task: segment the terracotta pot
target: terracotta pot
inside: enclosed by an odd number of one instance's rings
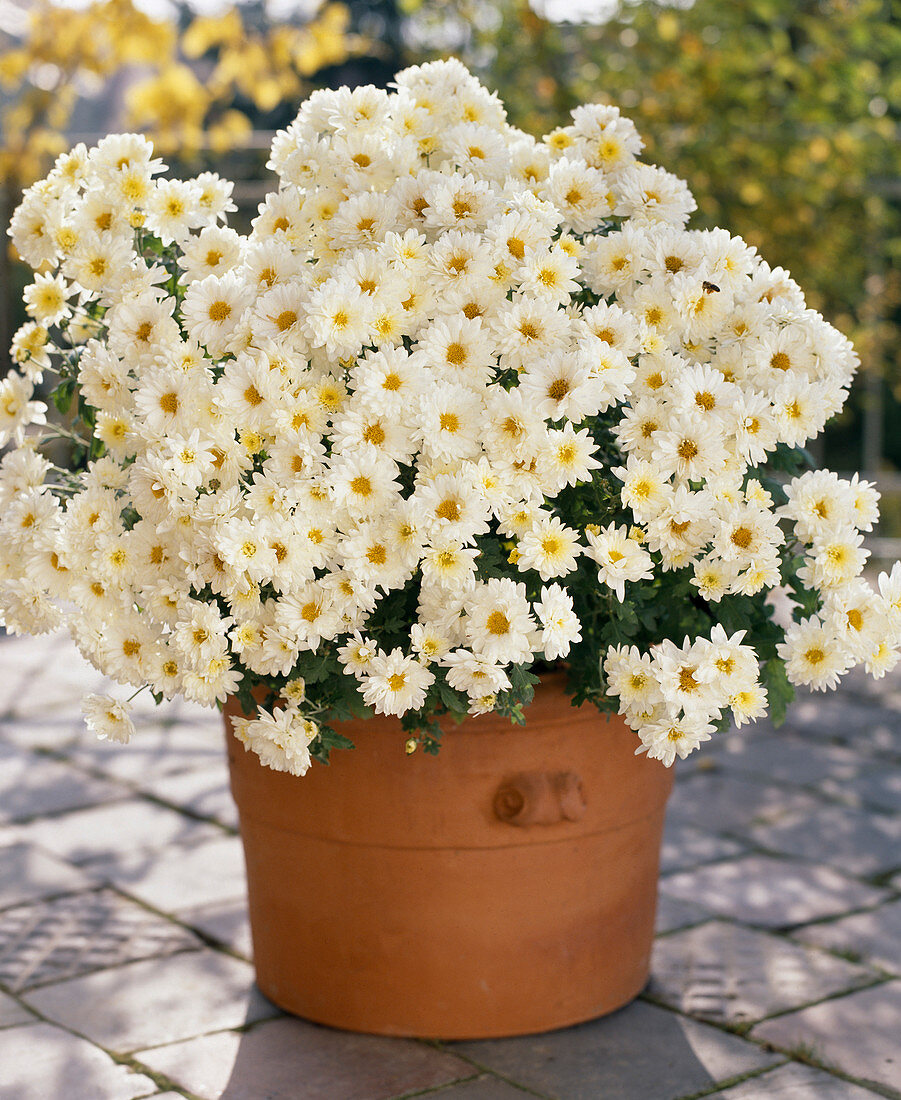
[[[361,1032],[451,1039],[507,1036],[556,1029],[610,1012],[634,998],[647,981],[654,922],[661,832],[673,772],[635,754],[636,736],[619,718],[603,718],[594,707],[572,708],[560,676],[542,682],[520,728],[493,714],[448,726],[439,756],[404,754],[405,735],[398,720],[382,718],[341,724],[357,749],[333,752],[330,767],[315,766],[301,779],[265,768],[228,733],[232,791],[238,806],[247,864],[250,914],[258,985],[280,1008],[317,1022]],[[241,713],[232,699],[225,714]]]

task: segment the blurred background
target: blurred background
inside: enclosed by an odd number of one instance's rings
[[[854,340],[864,364],[845,410],[811,448],[819,461],[839,471],[879,474],[884,519],[871,547],[879,559],[901,556],[901,269],[901,144],[897,141],[901,92],[901,0],[349,0],[321,3],[316,0],[0,0],[0,219],[4,228],[23,188],[46,173],[57,154],[79,140],[91,144],[108,131],[141,130],[153,138],[177,176],[211,169],[237,181],[235,225],[244,229],[273,181],[264,166],[273,132],[290,122],[303,99],[316,87],[389,82],[398,68],[455,54],[505,101],[511,123],[539,135],[567,122],[571,107],[589,101],[615,102],[634,119],[647,144],[644,156],[687,180],[699,202],[694,227],[722,225],[757,246],[769,263],[789,268],[813,306]],[[10,337],[22,321],[21,290],[30,275],[5,246],[0,248],[0,375],[6,372]]]

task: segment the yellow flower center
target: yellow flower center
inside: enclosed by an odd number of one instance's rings
[[[501,612],[497,610],[491,612],[487,618],[486,626],[490,634],[497,636],[501,636],[509,632],[510,624],[508,618]]]

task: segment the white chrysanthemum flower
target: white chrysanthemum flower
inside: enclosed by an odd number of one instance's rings
[[[798,537],[805,542],[811,542],[816,538],[823,537],[837,528],[851,525],[854,518],[854,497],[850,484],[828,470],[816,470],[807,472],[791,481],[786,488],[787,502],[780,510],[780,514],[793,520]]]
[[[711,735],[715,732],[715,728],[711,723],[692,717],[669,717],[641,726],[638,731],[641,744],[636,753],[646,752],[649,758],[661,761],[666,767],[670,767],[677,757],[683,760],[702,743],[711,739]]]
[[[495,695],[510,688],[510,682],[502,664],[492,660],[487,656],[464,649],[457,649],[443,656],[440,663],[446,670],[447,683],[456,690],[465,692],[471,699],[482,699],[490,695]]]
[[[99,694],[89,694],[82,699],[82,711],[87,726],[99,739],[124,744],[128,743],[135,730],[134,724],[129,714],[128,704],[117,701],[112,696]]]
[[[662,476],[656,463],[646,459],[634,459],[630,456],[625,467],[614,468],[611,472],[623,482],[621,497],[624,504],[630,508],[638,521],[643,522],[653,517],[665,499],[664,485],[667,479]]]
[[[209,226],[196,235],[184,241],[183,252],[177,257],[179,266],[184,272],[183,281],[189,283],[202,279],[210,275],[221,276],[239,266],[242,258],[243,250],[242,238],[235,230],[222,226]]]
[[[712,715],[723,703],[722,692],[718,692],[712,683],[716,678],[716,671],[706,659],[707,655],[704,640],[700,639],[692,644],[687,637],[681,647],[666,638],[653,650],[653,671],[667,705],[677,714],[681,709],[687,715]]]
[[[579,542],[579,533],[566,525],[557,516],[541,514],[536,519],[529,531],[524,533],[517,544],[517,566],[521,571],[536,570],[544,581],[554,577],[562,577],[574,571],[577,566],[577,559],[583,549]]]
[[[134,251],[130,240],[105,234],[85,233],[73,246],[63,266],[63,271],[81,291],[82,299],[95,295],[106,303],[117,301],[124,287],[125,276],[134,257]]]
[[[631,290],[637,278],[647,270],[643,252],[644,233],[627,222],[619,231],[611,232],[605,236],[589,237],[582,258],[582,265],[587,284],[594,293],[604,298],[617,292],[627,292]]]
[[[901,636],[901,563],[895,563],[889,573],[881,572],[878,577],[878,588],[884,610],[894,631]]]
[[[592,230],[605,218],[613,212],[615,199],[607,175],[581,160],[564,157],[551,166],[549,176],[543,188],[543,196],[554,205],[561,215],[563,227],[580,234]]]
[[[539,455],[539,473],[544,483],[546,496],[555,496],[566,485],[572,486],[592,480],[592,471],[602,467],[602,463],[593,456],[599,448],[587,427],[577,432],[569,422],[563,428],[550,430],[545,437],[546,442]]]
[[[478,550],[466,547],[455,539],[446,539],[434,542],[423,550],[420,565],[424,582],[459,592],[469,590],[474,586],[477,567]]]
[[[193,283],[189,286],[181,307],[185,325],[191,338],[206,348],[210,355],[217,356],[224,353],[250,299],[249,289],[232,270],[221,276],[210,275]]]
[[[366,703],[374,708],[376,713],[401,716],[409,710],[417,710],[422,706],[428,689],[435,679],[434,673],[413,657],[405,655],[401,649],[395,649],[389,654],[377,654],[368,665],[366,679],[363,686],[363,697]]]
[[[606,677],[608,694],[620,697],[621,709],[626,712],[645,711],[662,701],[660,688],[654,673],[652,657],[649,653],[642,653],[634,646],[609,647],[601,662],[601,667]]]
[[[655,434],[652,458],[662,472],[675,475],[683,481],[701,481],[717,476],[724,468],[726,461],[726,452],[723,432],[714,423],[706,423],[699,417],[682,414],[673,417],[663,428]]]
[[[34,390],[34,383],[13,370],[6,377],[0,380],[0,448],[4,448],[11,439],[20,445],[27,427],[46,423],[45,415],[47,407],[43,402],[31,400]]]
[[[661,223],[676,225],[684,224],[690,214],[697,206],[684,181],[654,165],[637,164],[628,177],[619,182],[619,198],[615,213],[629,217],[633,226],[651,226]]]
[[[20,366],[25,377],[36,384],[42,380],[43,372],[52,366],[51,352],[56,351],[55,347],[50,341],[49,333],[45,327],[35,322],[27,322],[15,332],[10,348],[10,356],[13,362]]]
[[[311,765],[310,745],[320,733],[316,723],[301,716],[295,707],[290,706],[270,712],[261,709],[255,719],[232,717],[232,725],[235,736],[244,746],[246,751],[254,751],[264,765],[272,769],[298,776],[305,775]]]
[[[733,585],[738,575],[738,570],[734,562],[726,562],[715,555],[708,555],[694,562],[693,569],[694,575],[691,583],[695,585],[698,589],[700,596],[709,602],[716,603],[733,590]]]
[[[304,320],[304,331],[314,347],[321,347],[329,357],[348,358],[358,352],[369,331],[372,314],[371,300],[349,279],[339,280],[328,280],[312,292]]]
[[[753,683],[739,689],[729,696],[728,703],[736,727],[740,727],[744,724],[764,716],[767,712],[768,700],[766,689],[758,683]]]
[[[200,207],[200,189],[195,182],[166,179],[156,181],[150,192],[144,207],[147,228],[157,235],[165,245],[177,240],[182,241],[188,237],[190,230],[202,226],[207,217]]]
[[[578,423],[588,416],[596,415],[604,402],[604,386],[600,379],[592,373],[587,356],[577,355],[567,352],[557,352],[547,359],[528,365],[521,375],[519,385],[524,394],[530,398],[538,412],[547,420],[558,421],[565,419]]]
[[[491,578],[467,596],[464,605],[466,612],[465,633],[471,648],[478,654],[502,664],[517,664],[529,662],[532,658],[535,627],[524,584],[518,584],[506,578]]]
[[[197,204],[205,219],[205,225],[210,226],[220,218],[224,218],[228,213],[236,211],[237,207],[232,199],[234,185],[231,181],[221,178],[218,174],[207,171],[201,173],[192,181],[197,189]]]
[[[545,660],[551,661],[567,656],[572,645],[581,640],[580,622],[574,611],[572,599],[561,586],[555,584],[541,588],[541,600],[533,604],[535,613],[542,627],[540,643]]]
[[[58,324],[65,318],[72,315],[67,300],[73,294],[73,289],[68,286],[62,276],[48,274],[36,275],[34,282],[25,289],[23,296],[28,314],[39,324],[47,328]]]
[[[565,348],[570,326],[569,317],[553,303],[519,294],[514,299],[511,305],[501,313],[497,320],[497,347],[501,354],[501,363],[505,368],[519,370],[540,359],[548,357]]]
[[[832,627],[825,624],[817,617],[809,617],[792,626],[786,631],[785,641],[777,644],[777,653],[785,663],[786,674],[790,682],[797,685],[808,686],[814,690],[825,690],[835,688],[851,663],[845,654],[840,639]]]
[[[650,555],[630,534],[627,528],[611,524],[603,529],[587,528],[585,534],[590,546],[586,553],[598,564],[598,580],[611,588],[621,603],[625,598],[625,582],[635,582],[653,577],[653,563]]]
[[[438,382],[427,390],[420,399],[420,412],[416,434],[421,440],[420,444],[423,454],[442,460],[476,459],[480,451],[478,434],[482,418],[482,400],[480,395],[468,386],[455,384],[451,382]]]
[[[701,646],[704,656],[704,662],[711,672],[710,681],[716,689],[731,694],[755,683],[758,677],[759,667],[756,652],[751,646],[742,643],[747,632],[743,630],[738,631],[729,636],[722,624],[716,624],[711,631],[709,641]]]
[[[64,622],[63,614],[48,592],[36,587],[31,577],[27,580],[4,578],[3,588],[0,592],[0,625],[13,634],[26,634],[39,635],[59,630]],[[60,597],[68,597],[70,589],[52,593]],[[0,577],[4,563],[0,560]]]
[[[437,474],[417,487],[412,498],[421,517],[428,538],[433,542],[437,539],[456,539],[465,543],[473,541],[475,536],[486,533],[489,528],[489,506],[477,491],[473,480],[467,472]]]
[[[578,292],[579,285],[575,278],[579,272],[578,262],[558,244],[541,249],[533,248],[526,251],[522,260],[520,288],[521,292],[543,298],[561,305],[567,305],[572,294]]]
[[[330,472],[330,482],[334,493],[336,504],[355,520],[369,517],[377,513],[382,514],[389,510],[390,505],[398,502],[401,485],[395,478],[397,471],[396,464],[372,444],[366,443],[347,454],[333,455]]]
[[[869,550],[863,547],[863,536],[851,528],[844,529],[839,529],[813,541],[811,550],[798,574],[801,579],[817,590],[836,589],[846,585],[860,575],[870,554]]]
[[[410,643],[412,649],[422,663],[427,664],[440,660],[450,651],[451,643],[448,634],[437,625],[424,622],[417,622],[411,626]]]
[[[901,660],[901,644],[891,642],[886,639],[881,639],[864,661],[864,667],[868,675],[876,679],[880,679],[895,668]]]
[[[362,676],[367,674],[378,651],[376,643],[370,639],[362,637],[357,630],[347,641],[344,645],[339,647],[337,652],[339,659],[344,666],[344,672],[349,675]]]
[[[889,633],[889,623],[886,617],[883,603],[869,585],[858,579],[826,593],[821,614],[824,620],[828,621],[842,640],[847,654],[857,662],[870,656]]]

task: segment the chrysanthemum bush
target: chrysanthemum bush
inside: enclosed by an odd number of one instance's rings
[[[783,712],[796,684],[827,689],[857,663],[878,677],[897,662],[901,648],[901,568],[879,578],[878,591],[861,578],[879,496],[870,484],[808,469],[803,445],[841,408],[858,361],[847,340],[809,308],[797,284],[728,232],[686,229],[695,202],[683,181],[639,159],[642,143],[632,124],[609,105],[576,108],[571,124],[538,140],[506,124],[503,105],[455,61],[406,69],[391,93],[369,87],[316,92],[273,145],[270,165],[279,179],[245,237],[226,226],[232,186],[215,175],[173,181],[141,136],[111,136],[89,151],[79,145],[25,195],[10,228],[16,249],[39,272],[24,294],[31,320],[14,337],[13,356],[20,369],[0,383],[0,446],[14,440],[0,471],[0,618],[11,631],[40,633],[66,623],[85,658],[120,683],[213,706],[236,694],[251,717],[235,721],[237,736],[270,767],[299,774],[346,741],[334,724],[373,713],[402,716],[405,748],[436,751],[446,720],[496,711],[519,722],[541,673],[562,664],[573,701],[619,711],[636,731],[636,748],[670,765],[729,724]],[[85,703],[89,724],[103,735],[125,741],[132,730],[126,702],[95,695]],[[53,374],[57,428],[33,390]],[[777,622],[774,590],[791,613]],[[50,462],[67,445],[70,462]]]

